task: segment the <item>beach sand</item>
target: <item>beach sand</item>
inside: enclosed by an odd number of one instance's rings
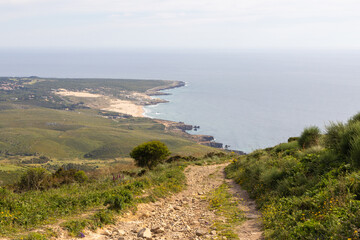
[[[126,114],[131,115],[135,117],[144,117],[144,110],[142,105],[135,104],[134,102],[130,101],[123,100],[111,98],[104,95],[91,93],[83,91],[79,92],[71,91],[64,89],[60,89],[54,93],[63,96],[73,97],[86,99],[87,98],[93,99],[96,98],[100,100],[95,102],[93,100],[88,102],[84,99],[85,105],[91,108],[96,108],[102,110],[109,111]]]
[[[122,113],[123,113],[131,115],[135,117],[144,117],[144,111],[143,106],[134,104],[133,102],[129,101],[121,100],[117,99],[115,100],[111,100],[110,103],[109,107],[100,109],[102,110],[115,112]]]

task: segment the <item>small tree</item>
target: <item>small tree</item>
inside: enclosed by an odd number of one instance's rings
[[[142,144],[136,147],[131,151],[130,156],[135,159],[136,165],[140,167],[147,167],[151,169],[161,162],[163,160],[170,155],[170,151],[169,150],[165,144],[159,141],[151,141]]]

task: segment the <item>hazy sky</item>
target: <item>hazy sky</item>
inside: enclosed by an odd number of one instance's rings
[[[210,48],[216,49],[281,48],[299,48],[360,49],[360,0],[0,0],[0,48],[14,47],[75,48]]]

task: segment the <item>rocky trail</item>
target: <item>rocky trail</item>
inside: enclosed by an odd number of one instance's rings
[[[190,166],[185,171],[187,179],[187,188],[183,191],[168,198],[159,200],[158,202],[142,204],[138,205],[138,210],[133,216],[130,212],[118,219],[117,223],[106,228],[97,230],[97,232],[86,231],[84,239],[95,240],[105,240],[112,239],[116,240],[155,239],[162,239],[166,240],[175,239],[227,239],[216,235],[216,231],[211,229],[212,224],[217,217],[213,211],[209,209],[209,204],[206,198],[206,194],[215,189],[224,183],[224,168],[227,164],[220,165],[198,166]],[[255,204],[248,196],[246,192],[230,180],[226,180],[231,187],[230,192],[239,199],[239,207],[245,214],[247,220],[233,230],[235,231],[241,240],[249,240],[262,239],[262,234],[260,218],[260,213],[255,209]],[[66,237],[66,232],[61,232],[58,239],[73,239]]]

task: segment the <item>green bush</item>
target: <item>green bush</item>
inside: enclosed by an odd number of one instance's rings
[[[45,190],[51,188],[55,188],[59,187],[64,184],[68,184],[77,182],[82,183],[87,182],[88,178],[84,171],[79,171],[74,169],[66,170],[62,169],[64,168],[59,168],[56,172],[50,175],[45,169],[41,168],[31,168],[26,171],[21,177],[20,181],[16,186],[21,190],[26,190],[24,191],[33,190]]]
[[[350,153],[352,143],[356,137],[360,136],[360,122],[356,122],[351,124],[346,125],[343,133],[341,136],[340,144],[339,149],[339,153],[347,157]]]
[[[360,122],[360,112],[359,112],[353,116],[349,119],[348,124],[357,123],[355,122]]]
[[[43,168],[30,168],[22,175],[19,183],[18,184],[19,189],[22,190],[42,190],[47,188],[48,186],[49,173]]]
[[[351,142],[351,146],[350,155],[351,161],[353,165],[353,166],[360,167],[360,136],[358,136]]]
[[[306,128],[305,128],[298,140],[300,147],[304,148],[308,148],[312,146],[317,145],[320,137],[320,130],[318,127],[314,126]]]
[[[333,122],[329,124],[331,125],[326,126],[326,133],[324,137],[325,146],[328,148],[338,151],[340,151],[340,145],[343,133],[344,133],[345,129],[345,125],[342,123],[333,123]]]
[[[77,171],[74,176],[75,181],[80,182],[78,183],[83,183],[87,181],[88,180],[88,176],[86,175],[84,171],[80,170],[81,171]]]
[[[165,144],[159,141],[151,141],[142,144],[136,147],[131,151],[130,155],[135,161],[138,167],[147,167],[150,169],[154,168],[157,165],[170,155],[170,151],[169,150]]]
[[[133,197],[130,191],[125,189],[122,190],[113,194],[105,201],[104,205],[108,205],[108,209],[119,211],[124,209],[132,203],[133,199]]]
[[[286,143],[282,143],[278,145],[273,148],[273,151],[277,153],[281,152],[287,155],[290,154],[292,154],[299,150],[299,145],[297,141],[296,140]]]
[[[276,167],[272,167],[263,171],[260,176],[260,181],[263,185],[267,185],[270,188],[276,188],[277,184],[278,181],[284,177],[284,171]]]
[[[113,224],[115,221],[114,214],[112,211],[106,210],[100,210],[91,218],[92,222],[92,225],[93,229],[100,228],[104,227],[106,225]]]
[[[71,236],[75,236],[76,237],[80,235],[81,233],[89,223],[89,220],[85,219],[83,220],[73,220],[63,223],[63,227],[69,232]]]

